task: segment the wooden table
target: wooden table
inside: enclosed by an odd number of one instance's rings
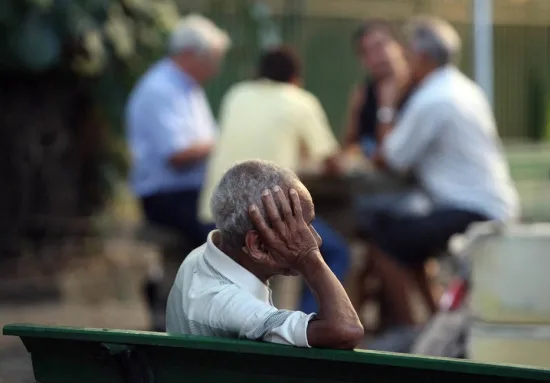
[[[371,170],[369,171],[355,172],[337,176],[324,175],[317,173],[301,173],[300,178],[312,195],[315,205],[317,215],[324,218],[332,227],[347,238],[351,239],[355,237],[357,232],[356,221],[357,213],[354,208],[354,202],[357,197],[361,196],[388,193],[404,190],[412,185],[412,181],[384,172]]]
[[[369,257],[366,249],[354,255],[353,264],[345,284],[349,295],[360,315],[367,331],[375,332],[384,328],[387,323],[411,324],[424,322],[428,317],[424,315],[419,319],[407,305],[407,298],[398,301],[386,299],[387,295],[365,290],[369,283],[392,280],[391,285],[395,287],[393,291],[403,291],[404,294],[412,288],[420,292],[426,303],[426,314],[432,309],[428,302],[432,302],[430,285],[420,269],[417,274],[401,267],[390,259]],[[357,223],[359,215],[355,207],[355,201],[358,197],[404,191],[414,185],[412,180],[403,178],[384,172],[372,170],[337,176],[331,176],[311,173],[301,174],[300,178],[312,195],[317,215],[324,219],[350,242],[357,240],[359,232]],[[373,304],[379,305],[381,315],[373,325],[365,310]],[[382,290],[386,284],[382,282]]]

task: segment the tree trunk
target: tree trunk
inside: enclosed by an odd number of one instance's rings
[[[26,73],[8,73],[0,75],[0,102],[3,112],[0,116],[0,259],[20,255],[27,244],[38,250],[44,241],[57,240],[79,234],[84,234],[90,229],[87,218],[102,202],[101,192],[98,188],[97,176],[106,132],[95,110],[90,91],[90,83],[64,72],[56,71],[40,75],[30,75]]]

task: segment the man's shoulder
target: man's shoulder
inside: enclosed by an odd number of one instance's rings
[[[172,73],[167,66],[165,62],[161,61],[155,64],[150,68],[147,71],[138,82],[132,92],[132,96],[137,97],[149,97],[154,98],[176,94],[185,91],[185,88],[176,86]]]
[[[240,82],[233,85],[226,91],[223,97],[223,103],[226,107],[229,105],[239,105],[239,108],[243,103],[247,104],[253,101],[258,95],[258,91],[259,85],[257,81],[253,80],[247,80]]]
[[[184,260],[181,264],[178,271],[176,278],[176,284],[190,283],[190,281],[186,275],[192,275],[196,269],[205,253],[206,244],[205,244],[193,250],[186,256]]]
[[[311,118],[312,115],[318,116],[323,114],[323,108],[321,102],[314,94],[307,90],[297,86],[288,86],[285,90],[284,99],[287,110],[292,112],[297,116],[303,116],[303,118]]]
[[[305,104],[312,105],[316,105],[320,103],[319,99],[311,92],[301,87],[295,86],[290,86],[286,89],[288,89],[288,93],[294,97],[294,98],[300,102],[307,103]]]
[[[195,267],[201,260],[204,256],[206,248],[206,243],[196,248],[189,253],[184,260],[181,265],[181,269],[191,269]]]
[[[428,109],[433,112],[433,108],[444,108],[447,106],[451,107],[456,104],[457,96],[457,83],[461,88],[465,85],[460,78],[458,78],[454,76],[441,76],[435,81],[431,82],[425,86],[420,85],[419,89],[411,94],[410,99],[407,105],[417,110],[418,111]]]
[[[175,283],[185,297],[184,300],[188,309],[194,313],[192,316],[194,320],[202,320],[205,315],[209,315],[209,310],[203,311],[207,307],[217,310],[223,310],[226,302],[231,301],[238,305],[251,300],[257,300],[257,298],[252,294],[231,281],[221,273],[209,262],[205,244],[191,252],[182,263],[176,277]]]
[[[489,111],[487,98],[481,88],[473,81],[457,70],[446,77],[441,79],[441,81],[433,84],[422,92],[419,92],[418,97],[412,100],[412,104],[414,104],[417,111],[424,111],[432,113],[436,110],[440,113],[460,114],[466,110]]]

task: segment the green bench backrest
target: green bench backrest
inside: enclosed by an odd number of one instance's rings
[[[36,380],[42,383],[160,383],[259,382],[263,383],[290,382],[487,382],[513,382],[550,381],[550,370],[500,365],[490,365],[458,360],[429,358],[409,355],[361,351],[343,351],[295,348],[264,343],[213,338],[178,336],[147,332],[18,325],[8,325],[3,328],[4,335],[20,336],[31,356]]]

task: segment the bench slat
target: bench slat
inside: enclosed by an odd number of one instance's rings
[[[107,346],[126,345],[146,359],[155,378],[153,383],[190,382],[281,382],[377,382],[402,381],[417,382],[449,380],[458,382],[473,378],[476,382],[495,381],[507,382],[520,381],[550,381],[550,370],[519,366],[493,365],[453,359],[433,358],[412,355],[363,351],[346,351],[298,348],[265,343],[228,339],[169,335],[160,333],[120,330],[42,326],[22,324],[6,325],[3,330],[4,335],[20,336],[31,355],[36,378],[39,382],[50,383],[124,382],[112,352],[108,352]]]

